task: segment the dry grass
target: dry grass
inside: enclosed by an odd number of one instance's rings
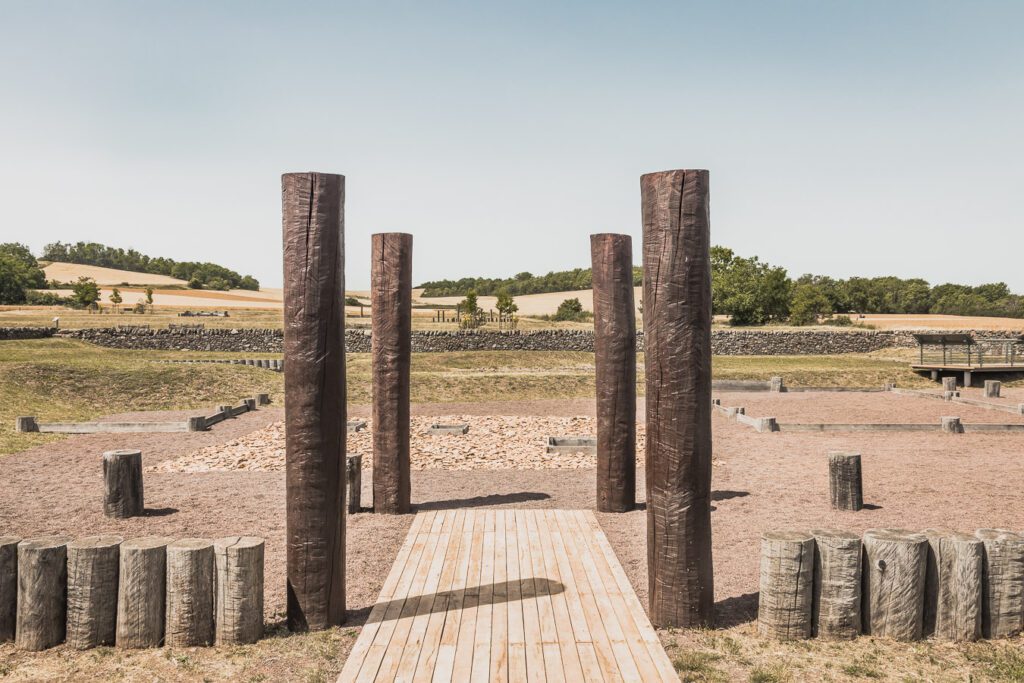
[[[756,626],[753,622],[718,630],[674,630],[661,632],[662,641],[674,663],[682,681],[705,682],[749,681],[753,683],[780,683],[790,681],[928,681],[939,683],[969,681],[1024,681],[1024,656],[1021,649],[1024,639],[961,644],[927,641],[904,643],[864,636],[852,641],[835,642],[815,639],[785,643],[762,639],[756,633]]]

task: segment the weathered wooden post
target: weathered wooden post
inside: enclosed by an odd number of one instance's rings
[[[216,583],[215,624],[216,624],[216,645],[243,644],[254,643],[262,637],[264,628],[263,619],[264,595],[264,539],[253,537],[225,537],[217,540],[214,545],[217,576]]]
[[[123,541],[122,536],[102,535],[76,539],[67,545],[67,573],[68,577],[66,642],[69,647],[76,649],[84,649],[115,645],[119,570],[120,545]]]
[[[1013,637],[1022,631],[1022,609],[1024,605],[1024,536],[1004,529],[978,529],[976,535],[984,544],[983,571],[982,635],[988,639]]]
[[[957,385],[956,376],[942,378],[943,390],[945,392],[957,392]]]
[[[38,423],[36,417],[32,416],[20,416],[16,418],[16,432],[38,432]]]
[[[104,501],[104,515],[113,518],[126,518],[144,515],[144,496],[142,462],[142,455],[140,450],[114,450],[103,452]]]
[[[256,406],[266,406],[270,405],[270,397],[268,393],[258,393],[256,396]]]
[[[596,234],[591,236],[596,380],[597,450],[596,496],[597,510],[604,512],[626,512],[634,509],[636,502],[636,340],[631,237],[619,234]]]
[[[410,471],[410,406],[412,235],[404,233],[379,233],[372,236],[371,276],[373,431],[373,508],[375,513],[402,514],[409,512],[411,488]]]
[[[361,455],[348,455],[346,465],[346,476],[348,496],[348,503],[347,510],[349,514],[357,514],[361,512]]]
[[[191,538],[175,541],[167,546],[167,577],[165,643],[171,647],[207,646],[214,643],[214,543],[208,540]]]
[[[831,508],[839,510],[858,511],[863,508],[861,459],[860,454],[851,453],[831,452],[829,457],[830,490]]]
[[[815,540],[814,581],[812,609],[812,631],[815,636],[830,639],[854,639],[861,633],[862,585],[862,543],[859,534],[840,530],[824,529],[815,529],[810,531]]]
[[[758,617],[758,631],[760,635],[781,640],[805,639],[811,637],[814,552],[814,537],[808,533],[792,531],[763,532],[761,541],[760,587]]]
[[[924,598],[928,542],[923,534],[896,529],[871,529],[864,533],[863,606],[863,629],[865,634],[905,641],[920,639],[922,634]]]
[[[985,398],[999,398],[1001,394],[1001,382],[994,380],[985,380],[984,385],[984,394]]]
[[[122,543],[120,549],[119,586],[118,590],[116,646],[123,648],[138,648],[159,647],[163,642],[165,630],[166,549],[172,538],[150,536],[129,540]]]
[[[696,627],[713,623],[713,576],[710,509],[712,444],[711,439],[711,287],[708,171],[700,170],[676,170],[641,176],[643,228],[644,314],[646,365],[646,482],[650,616],[655,627]]]
[[[17,601],[18,581],[17,577],[18,557],[18,544],[21,539],[14,537],[0,537],[0,643],[14,640],[17,615]]]
[[[940,427],[942,431],[947,433],[958,434],[963,432],[961,420],[959,417],[951,416],[943,416],[940,423]]]
[[[977,640],[981,636],[982,620],[982,580],[984,545],[977,537],[948,530],[928,529],[923,532],[928,540],[928,563],[926,577],[923,636],[934,636],[938,639],[960,642]]]
[[[65,640],[66,629],[67,555],[67,543],[72,539],[62,536],[50,536],[33,539],[28,539],[19,543],[17,565],[18,577],[17,609],[15,642],[19,649],[38,651],[58,645]]]
[[[287,621],[292,631],[318,630],[343,623],[345,617],[344,504],[344,477],[346,407],[344,329],[344,178],[338,174],[296,173],[282,176],[284,255],[284,317],[287,549]]]
[[[770,380],[770,391],[774,393],[779,393],[785,391],[784,379],[780,376],[773,376]]]

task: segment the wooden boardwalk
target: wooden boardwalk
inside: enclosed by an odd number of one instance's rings
[[[596,519],[590,511],[540,510],[458,510],[419,512],[341,674],[340,681],[667,681],[680,680]]]

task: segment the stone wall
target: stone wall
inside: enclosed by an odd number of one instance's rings
[[[0,327],[0,340],[11,340],[36,339],[52,337],[56,331],[52,328],[36,327]]]
[[[825,355],[869,352],[887,348],[914,348],[916,344],[910,331],[785,330],[781,331],[718,329],[712,332],[712,350],[715,355]],[[125,329],[60,330],[59,336],[79,339],[102,346],[114,348],[227,352],[282,353],[283,332],[279,330],[257,329],[209,329],[205,330]],[[501,332],[494,330],[471,331],[417,331],[413,333],[412,346],[414,352],[484,351],[491,350],[518,351],[593,351],[593,333],[585,330],[550,330]],[[369,330],[351,329],[346,332],[347,351],[354,353],[367,353],[371,350]],[[43,328],[33,328],[25,334],[36,333],[40,336],[50,336],[54,331]],[[31,337],[4,336],[13,333],[10,328],[0,328],[0,339]],[[643,350],[643,332],[638,334],[638,349]],[[986,333],[973,333],[980,338]],[[1009,332],[999,336],[1011,336]]]

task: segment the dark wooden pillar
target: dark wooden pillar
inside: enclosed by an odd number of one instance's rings
[[[345,615],[344,490],[346,415],[344,328],[344,176],[318,173],[299,173],[282,175],[284,266],[284,337],[285,377],[287,552],[287,621],[292,631],[318,630],[343,623]]]
[[[604,512],[626,512],[635,508],[636,472],[635,442],[636,438],[636,340],[631,239],[627,234],[597,234],[591,236],[596,379],[597,449],[596,501],[598,510]]]
[[[372,335],[373,449],[373,507],[375,513],[402,514],[410,512],[410,385],[411,337],[412,235],[404,233],[382,233],[372,235],[371,292]]]
[[[694,627],[711,624],[713,617],[713,581],[710,506],[712,451],[711,424],[711,288],[708,172],[703,170],[674,170],[641,176],[643,228],[644,310],[646,387],[646,474],[650,615],[655,627]]]

